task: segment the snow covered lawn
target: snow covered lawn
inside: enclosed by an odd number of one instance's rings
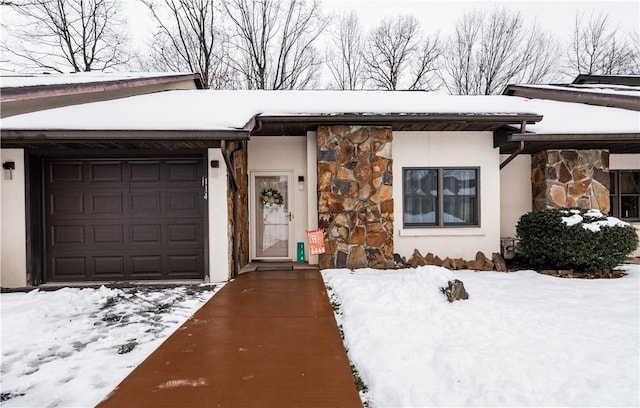
[[[28,293],[4,293],[0,295],[1,317],[1,405],[8,407],[92,407],[102,400],[122,380],[222,286],[221,284],[196,287],[179,287],[164,289],[149,287],[122,289],[111,289],[104,287],[97,289],[79,289],[65,288],[50,292],[35,290]]]
[[[350,270],[324,270],[323,275],[334,301],[340,304],[338,319],[343,328],[349,356],[368,388],[363,398],[373,407],[480,406],[640,406],[640,300],[639,296],[640,266],[627,266],[628,275],[618,279],[589,280],[556,278],[529,271],[510,273],[461,271],[454,272],[438,267],[426,267],[396,271]],[[463,281],[470,300],[448,303],[438,289],[454,278]]]

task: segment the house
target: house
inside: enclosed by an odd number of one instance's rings
[[[7,118],[2,123],[2,163],[11,158],[16,168],[2,171],[2,287],[23,286],[51,282],[167,280],[195,279],[223,282],[251,261],[295,261],[297,243],[306,241],[306,231],[320,227],[325,233],[326,253],[318,256],[305,253],[305,260],[321,267],[392,267],[394,253],[410,256],[414,248],[450,257],[472,258],[479,249],[486,253],[499,252],[501,237],[514,236],[517,219],[536,205],[556,205],[559,194],[550,173],[537,157],[556,157],[574,171],[570,182],[562,172],[565,194],[575,195],[577,177],[584,190],[575,203],[607,209],[610,195],[607,180],[609,164],[630,163],[640,170],[640,114],[633,110],[515,96],[443,96],[424,92],[354,91],[238,91],[173,90],[34,112]],[[11,203],[17,197],[26,197],[22,203]]]

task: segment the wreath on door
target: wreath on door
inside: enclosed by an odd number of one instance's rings
[[[284,206],[284,200],[282,194],[278,190],[270,188],[271,189],[266,189],[262,191],[261,197],[261,201],[264,207],[272,209],[280,208]]]

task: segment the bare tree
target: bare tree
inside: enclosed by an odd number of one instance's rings
[[[630,34],[629,38],[630,38],[629,42],[632,48],[632,59],[631,63],[630,72],[637,75],[640,74],[640,33],[636,31]]]
[[[633,73],[634,50],[633,45],[628,43],[617,28],[610,27],[608,14],[593,15],[587,20],[583,14],[577,14],[575,20],[574,28],[571,40],[571,45],[568,55],[568,74],[572,76],[578,74],[628,74]]]
[[[394,18],[388,17],[370,32],[365,49],[365,61],[368,79],[374,88],[391,90],[402,89],[433,89],[435,85],[435,72],[437,68],[437,61],[441,53],[440,41],[437,36],[431,37],[424,37],[421,32],[418,21],[415,17],[408,15],[401,15]]]
[[[303,89],[313,85],[318,78],[320,61],[314,46],[315,41],[327,25],[328,21],[321,13],[318,0],[222,0],[235,29],[235,36],[231,39],[237,50],[237,55],[231,59],[233,68],[240,73],[248,89]]]
[[[28,69],[42,68],[60,72],[71,70],[75,72],[103,70],[124,64],[128,61],[127,48],[128,39],[125,33],[124,21],[120,17],[120,13],[118,0],[24,0],[11,3],[12,8],[25,18],[27,23],[14,30],[15,42],[2,44],[3,51],[17,58],[16,64]]]
[[[143,0],[144,4],[148,7],[157,26],[157,30],[154,35],[150,60],[145,64],[148,68],[160,70],[182,71],[186,70],[201,73],[205,86],[216,89],[232,88],[234,79],[229,64],[229,40],[222,27],[222,13],[216,0],[165,0],[161,2],[150,0]]]
[[[558,47],[557,43],[550,35],[543,32],[535,23],[529,27],[525,26],[520,13],[511,12],[504,8],[495,8],[490,13],[476,10],[467,13],[456,23],[455,32],[449,40],[443,63],[444,69],[440,74],[449,92],[455,94],[494,94],[499,92],[511,81],[534,83],[550,79],[556,75],[555,63]]]
[[[347,14],[343,14],[338,17],[337,26],[332,30],[331,34],[330,43],[327,50],[326,61],[328,67],[332,78],[332,86],[342,90],[347,90],[362,89],[364,85],[364,74],[363,47],[364,43],[363,32],[357,13],[352,11]]]

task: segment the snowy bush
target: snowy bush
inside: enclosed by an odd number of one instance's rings
[[[630,224],[613,217],[607,217],[597,210],[571,209],[550,209],[552,210],[530,212],[522,216],[517,225],[517,233],[520,240],[520,250],[533,267],[550,267],[560,269],[573,269],[586,272],[597,272],[610,270],[619,264],[638,247],[638,238],[634,229]]]

